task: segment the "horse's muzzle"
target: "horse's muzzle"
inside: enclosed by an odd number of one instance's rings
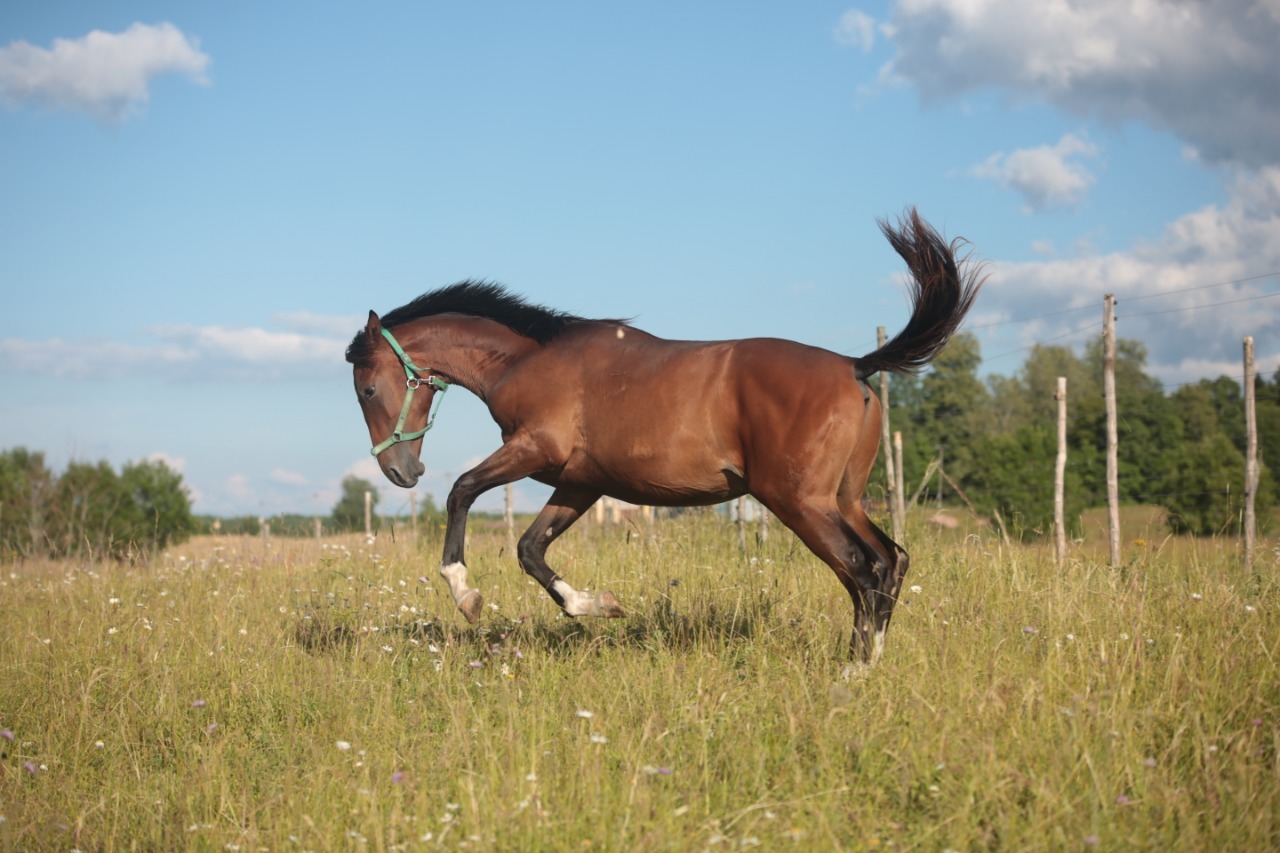
[[[391,482],[403,488],[410,488],[414,487],[425,470],[425,466],[418,459],[410,459],[393,463],[384,467],[384,473]]]

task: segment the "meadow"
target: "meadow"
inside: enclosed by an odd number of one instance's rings
[[[704,514],[569,532],[550,552],[551,563],[576,587],[613,589],[629,612],[625,620],[570,620],[516,567],[505,532],[476,528],[468,543],[471,577],[488,602],[479,626],[465,624],[436,573],[437,535],[306,540],[203,536],[142,564],[27,562],[5,564],[0,580],[0,849],[400,850],[405,849],[557,850],[822,849],[871,850],[1266,850],[1280,847],[1280,545],[1264,539],[1254,572],[1244,574],[1234,540],[1171,539],[1152,521],[1128,524],[1123,568],[1109,569],[1096,534],[1075,545],[1061,571],[1044,545],[1006,545],[988,532],[936,530],[913,518],[907,542],[913,563],[880,666],[847,673],[851,605],[833,575],[781,528],[740,552],[734,527]]]

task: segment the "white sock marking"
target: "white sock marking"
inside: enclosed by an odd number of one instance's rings
[[[448,583],[456,604],[460,603],[467,594],[473,591],[467,584],[467,568],[461,561],[442,566],[438,572]]]
[[[562,579],[558,579],[552,583],[553,589],[560,595],[564,602],[563,608],[568,615],[575,616],[593,615],[597,610],[596,596],[575,590]]]

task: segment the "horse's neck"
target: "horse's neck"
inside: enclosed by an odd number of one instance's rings
[[[429,318],[414,323],[406,348],[418,364],[443,374],[452,383],[460,385],[483,399],[487,397],[488,390],[518,361],[538,346],[536,342],[513,331],[506,326],[488,319],[463,315],[448,315]]]

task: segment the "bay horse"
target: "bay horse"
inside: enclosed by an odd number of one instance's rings
[[[709,342],[664,340],[617,319],[587,319],[532,304],[494,284],[467,281],[427,293],[381,317],[372,311],[345,353],[353,368],[355,389],[382,473],[397,486],[412,488],[425,469],[419,458],[424,435],[434,416],[432,400],[453,384],[478,395],[501,430],[502,447],[456,480],[446,500],[447,522],[440,570],[459,609],[473,625],[480,618],[482,595],[468,585],[463,546],[468,509],[482,492],[526,477],[554,487],[552,496],[517,544],[518,563],[569,616],[619,617],[625,614],[614,593],[577,591],[546,564],[546,549],[603,496],[654,506],[704,506],[751,494],[836,573],[854,603],[851,653],[865,661],[878,659],[908,565],[908,554],[870,520],[860,502],[880,444],[881,407],[867,380],[881,371],[912,373],[929,364],[956,331],[981,288],[981,265],[955,255],[961,239],[948,243],[911,208],[894,224],[880,219],[879,228],[909,268],[912,313],[904,329],[884,345],[857,359],[791,341],[765,338]]]

